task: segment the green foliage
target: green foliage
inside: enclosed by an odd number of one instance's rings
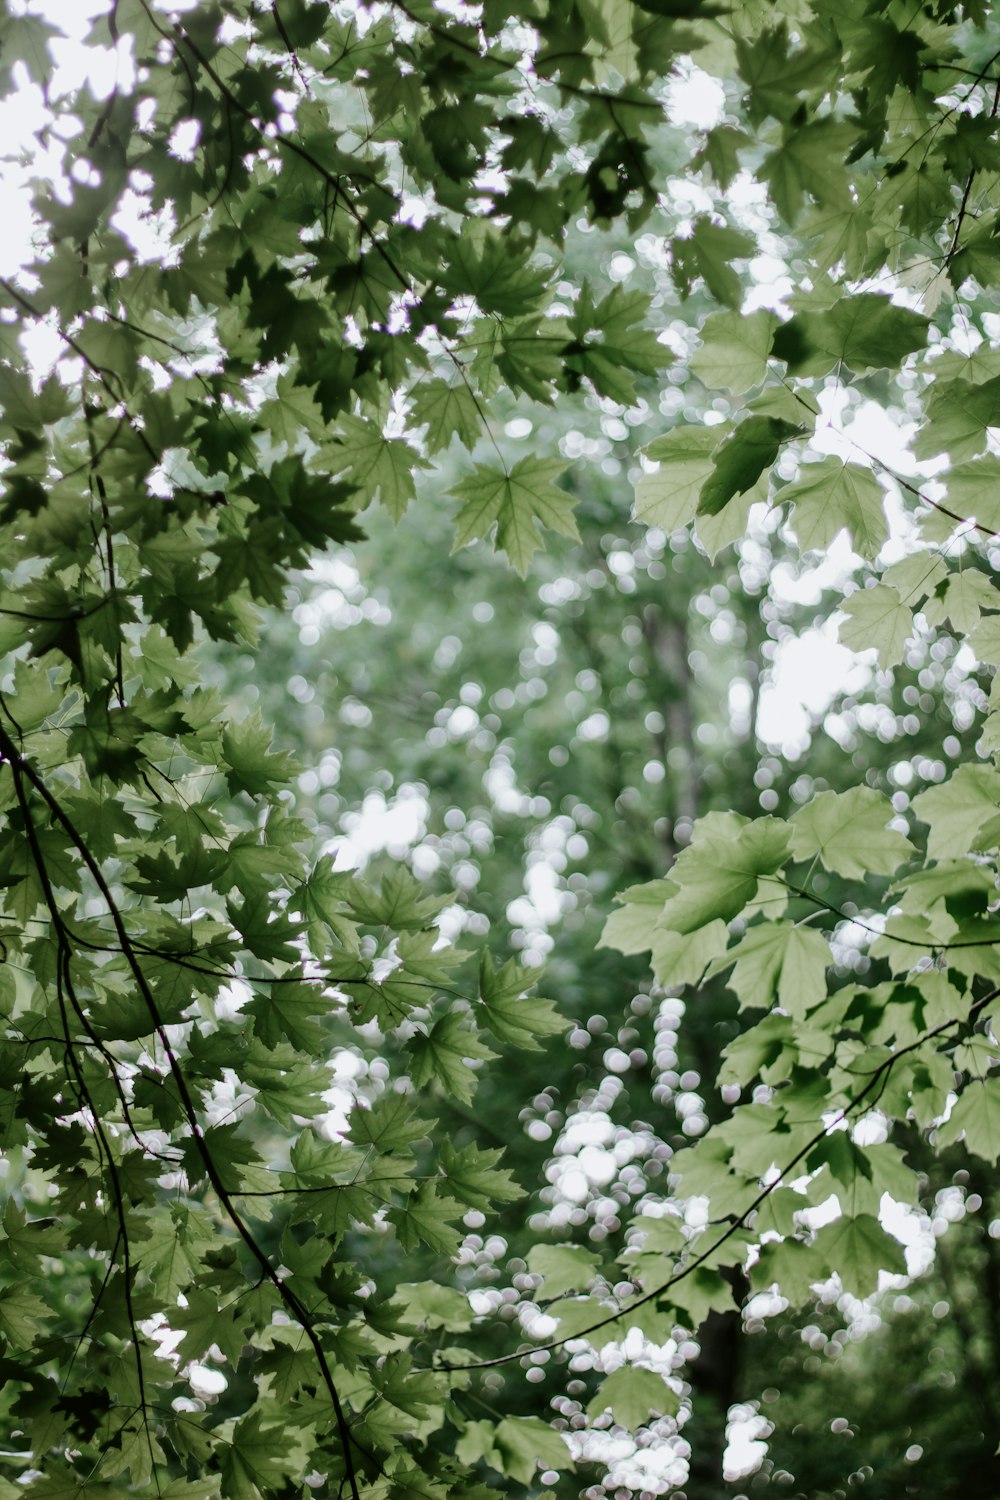
[[[116,54],[116,86],[55,94],[22,170],[33,181],[34,258],[0,284],[3,471],[0,718],[2,1114],[8,1173],[0,1264],[6,1485],[44,1498],[90,1492],[250,1500],[321,1483],[353,1498],[487,1494],[482,1482],[535,1493],[541,1469],[572,1476],[586,1460],[537,1412],[481,1411],[477,1370],[524,1359],[522,1347],[479,1359],[498,1324],[471,1306],[451,1266],[468,1229],[531,1191],[479,1137],[506,1133],[477,1103],[490,1068],[531,1069],[568,1027],[531,966],[457,948],[440,917],[449,901],[398,866],[377,879],[337,869],[322,825],[296,805],[301,766],[260,713],[213,683],[208,650],[253,652],[317,551],[363,540],[373,504],[401,523],[454,498],[453,549],[489,537],[522,577],[559,535],[582,546],[572,460],[548,450],[511,458],[494,427],[503,412],[586,401],[605,416],[651,412],[654,381],[673,364],[654,296],[576,274],[571,233],[639,232],[653,216],[675,294],[701,322],[697,349],[669,377],[723,393],[703,424],[681,403],[636,470],[636,520],[706,556],[789,523],[786,545],[808,555],[848,536],[858,586],[837,593],[841,642],[895,669],[945,621],[988,683],[999,655],[1000,599],[991,581],[1000,372],[950,321],[996,286],[996,59],[989,16],[977,9],[873,17],[817,2],[788,25],[748,6],[732,34],[712,7],[552,3],[457,14],[416,3],[348,14],[305,0],[168,10],[147,0],[115,0],[85,43]],[[996,701],[978,753],[898,805],[861,778],[840,790],[813,785],[788,818],[721,809],[673,820],[670,873],[628,888],[604,932],[605,949],[650,954],[657,983],[701,1000],[724,974],[741,1016],[722,1063],[730,1087],[753,1090],[671,1161],[671,1204],[704,1197],[706,1214],[640,1215],[623,1246],[534,1245],[525,1263],[559,1330],[542,1353],[636,1331],[659,1343],[728,1309],[740,1277],[802,1305],[827,1281],[862,1299],[907,1264],[880,1214],[884,1195],[912,1205],[919,1181],[902,1156],[961,1148],[991,1165],[1000,1151],[991,1009],[1000,990],[991,919],[1000,828]],[[890,462],[848,430],[831,457],[820,415],[832,398],[883,403],[917,430],[912,459],[948,458],[941,478]],[[635,1428],[679,1409],[676,1391],[653,1368],[616,1367],[588,1397],[589,1418]],[[665,119],[663,84],[690,54],[726,79],[728,121],[691,140]],[[62,38],[30,10],[0,21],[0,65],[9,91],[48,86]],[[744,309],[748,277],[765,232],[797,274],[778,310]],[[763,197],[756,222],[728,190],[751,163]],[[224,1400],[191,1398],[203,1360],[225,1369]],[[696,208],[672,209],[666,178],[701,174]],[[71,167],[53,194],[40,148],[56,140]],[[46,335],[57,347],[48,372],[22,368]],[[463,456],[448,486],[436,483],[457,436]],[[838,1216],[817,1229],[806,1211],[833,1197]],[[885,493],[906,520],[890,550]],[[128,207],[154,227],[149,247],[129,228]]]

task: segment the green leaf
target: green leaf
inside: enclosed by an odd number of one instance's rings
[[[908,355],[924,347],[929,325],[928,319],[894,304],[888,297],[874,293],[857,293],[841,299],[828,309],[796,315],[776,330],[772,346],[773,357],[785,361],[792,375],[821,375],[841,362],[858,371],[894,367]]]
[[[863,880],[868,874],[891,875],[913,852],[913,847],[903,834],[886,826],[893,817],[893,809],[887,797],[869,787],[857,786],[843,793],[828,791],[817,793],[791,819],[793,859],[805,862],[817,856],[825,868],[852,880]]]
[[[221,1466],[223,1494],[231,1500],[257,1500],[270,1494],[280,1485],[288,1472],[289,1456],[280,1439],[280,1427],[263,1428],[263,1412],[257,1408],[240,1420],[233,1430],[231,1441],[225,1451]]]
[[[278,377],[275,398],[263,404],[260,411],[261,424],[269,431],[276,442],[286,442],[291,450],[299,446],[303,433],[319,441],[326,435],[326,424],[321,407],[314,398],[316,386],[309,388],[296,384],[293,378],[286,374]]]
[[[497,1054],[480,1041],[474,1030],[460,1013],[453,1011],[440,1018],[427,1033],[417,1033],[410,1044],[410,1072],[414,1082],[420,1088],[435,1078],[447,1092],[464,1103],[472,1101],[478,1081],[475,1064],[494,1058]]]
[[[712,967],[711,972],[720,972],[735,962],[735,968],[729,984],[744,1006],[770,1007],[774,998],[782,1008],[794,1016],[802,1016],[827,996],[827,967],[832,962],[829,945],[821,933],[786,921],[775,921],[753,926],[734,948],[727,951]]]
[[[408,1149],[416,1142],[426,1139],[428,1126],[426,1121],[416,1113],[415,1104],[404,1095],[386,1095],[369,1105],[358,1103],[351,1115],[349,1138],[364,1149],[374,1147],[381,1153],[397,1152]]]
[[[612,948],[624,954],[640,953],[650,949],[658,918],[668,897],[676,893],[677,888],[674,882],[665,879],[630,887],[616,898],[624,904],[612,912],[605,924],[598,946]]]
[[[660,927],[651,934],[651,952],[650,967],[658,983],[665,985],[686,984],[697,985],[714,959],[725,950],[728,936],[726,925],[722,920],[713,920],[689,933],[683,934]]]
[[[415,878],[405,865],[397,865],[383,877],[377,889],[356,877],[350,879],[347,888],[351,913],[356,921],[365,925],[390,927],[398,931],[420,931],[426,928],[431,920],[449,901],[451,897],[432,894]],[[328,867],[324,867],[326,880],[331,878]]]
[[[240,1358],[245,1339],[238,1315],[238,1310],[230,1307],[220,1310],[217,1295],[207,1290],[192,1288],[187,1295],[187,1306],[176,1318],[185,1326],[185,1336],[177,1346],[177,1355],[183,1363],[200,1357],[216,1344],[234,1368]]]
[[[507,471],[479,465],[449,492],[464,503],[456,518],[454,551],[486,535],[496,525],[496,545],[506,551],[512,565],[524,577],[534,552],[542,545],[541,527],[552,529],[577,541],[579,534],[573,516],[573,500],[553,482],[567,467],[562,460],[525,457]]]
[[[901,662],[912,630],[912,611],[903,603],[897,590],[887,584],[877,584],[873,587],[856,590],[842,605],[846,618],[840,625],[840,641],[858,652],[874,647],[879,665],[886,669]]]
[[[651,1370],[635,1366],[625,1366],[604,1377],[597,1395],[592,1398],[587,1407],[588,1416],[597,1416],[609,1408],[615,1421],[633,1432],[647,1424],[651,1415],[655,1416],[676,1413],[680,1400],[661,1375]]]
[[[792,1238],[786,1238],[780,1241],[769,1241],[762,1246],[759,1257],[751,1272],[752,1285],[755,1291],[764,1291],[777,1284],[781,1292],[793,1306],[806,1306],[813,1297],[813,1287],[827,1278],[825,1263],[814,1247]],[[799,1197],[798,1207],[807,1207],[806,1201]]]
[[[50,38],[59,37],[59,33],[47,22],[35,16],[6,14],[0,22],[0,56],[6,74],[19,62],[24,64],[30,77],[45,85],[51,75],[52,61],[47,44]]]
[[[776,459],[783,443],[802,434],[803,429],[779,418],[756,416],[746,419],[730,433],[713,455],[713,470],[699,492],[698,515],[716,516],[734,496],[749,491]]]
[[[691,158],[691,166],[693,170],[707,169],[722,189],[727,189],[740,170],[739,151],[750,146],[750,138],[745,132],[726,125],[719,125],[708,131],[700,150]]]
[[[698,500],[703,486],[713,471],[712,455],[718,443],[717,433],[713,428],[683,425],[673,429],[656,440],[645,449],[643,456],[659,466],[656,471],[642,474],[635,486],[635,517],[646,525],[657,527],[669,534],[693,520],[698,508]]]
[[[984,1079],[974,1079],[967,1084],[945,1123],[938,1128],[937,1138],[940,1145],[952,1144],[964,1134],[966,1148],[980,1158],[995,1165],[1000,1155],[1000,1078],[989,1077]]]
[[[1000,460],[993,453],[986,456],[955,464],[945,475],[948,507],[961,518],[970,521],[974,519],[992,531],[1000,531]]]
[[[367,418],[342,415],[338,425],[338,446],[323,450],[331,456],[333,474],[346,475],[359,494],[357,505],[363,509],[369,502],[378,500],[387,508],[395,521],[401,518],[415,493],[414,472],[429,466],[403,439],[385,437],[377,424]]]
[[[551,1001],[527,996],[523,993],[537,981],[539,971],[524,969],[514,960],[507,961],[499,970],[495,970],[488,950],[483,949],[480,969],[480,991],[485,1024],[498,1040],[525,1050],[542,1051],[540,1038],[562,1035],[569,1025]]]
[[[481,1149],[470,1143],[458,1148],[445,1138],[441,1147],[440,1164],[448,1189],[472,1209],[490,1211],[498,1204],[519,1201],[525,1194],[513,1181],[509,1171],[496,1169],[504,1153],[496,1149]]]
[[[975,653],[978,661],[992,665],[1000,665],[1000,616],[992,615],[982,619],[978,627],[970,632],[967,638],[968,645]]]
[[[769,357],[776,321],[773,313],[762,309],[746,315],[732,312],[714,314],[707,319],[701,330],[702,344],[689,361],[691,370],[710,390],[728,390],[737,396],[759,385],[767,374]]]
[[[880,1270],[902,1275],[906,1273],[906,1263],[901,1246],[883,1230],[877,1219],[866,1213],[851,1217],[843,1217],[820,1231],[815,1242],[816,1254],[830,1271],[836,1271],[845,1290],[858,1297],[866,1297],[876,1290]]]
[[[428,453],[436,453],[448,447],[455,435],[469,451],[473,448],[480,434],[482,418],[475,395],[468,385],[461,382],[451,385],[442,379],[433,379],[416,387],[412,393],[413,422],[416,427],[426,426],[425,442]]]
[[[253,795],[270,792],[273,788],[285,784],[299,768],[291,755],[287,752],[271,753],[272,732],[262,721],[258,713],[249,717],[241,724],[232,724],[223,731],[222,740],[223,768],[231,792],[243,791]]]
[[[543,1285],[534,1292],[537,1300],[551,1300],[572,1291],[583,1291],[591,1285],[600,1270],[600,1262],[595,1253],[582,1246],[535,1244],[529,1251],[527,1261],[529,1272],[543,1276]]]
[[[931,392],[926,406],[926,418],[914,442],[914,454],[921,460],[947,451],[956,465],[981,452],[985,446],[989,429],[1000,427],[1000,375],[978,384],[964,379],[938,380]],[[981,475],[977,469],[966,470],[963,465],[956,476],[959,515],[967,513],[961,508],[962,484],[969,484],[977,498],[974,503],[988,505],[994,511],[996,503],[979,481],[988,478],[988,471]],[[971,496],[966,492],[964,498],[969,504]]]
[[[43,1329],[43,1319],[49,1310],[47,1303],[32,1290],[29,1282],[19,1282],[0,1289],[0,1332],[15,1350],[29,1351],[34,1347]]]
[[[529,1485],[535,1481],[539,1466],[559,1470],[572,1469],[573,1465],[569,1450],[562,1437],[538,1417],[509,1417],[500,1422],[496,1428],[495,1445],[501,1472],[522,1484]]]
[[[388,1217],[395,1227],[401,1245],[405,1251],[412,1251],[421,1244],[438,1253],[448,1255],[455,1252],[461,1237],[453,1222],[466,1212],[463,1204],[440,1193],[434,1180],[424,1180],[399,1208],[390,1209]]]
[[[992,766],[967,764],[958,767],[946,782],[929,788],[913,799],[913,811],[921,821],[929,825],[928,856],[936,861],[958,857],[983,846],[983,837],[997,838],[996,827],[1000,798],[1000,774]]]
[[[634,374],[654,375],[671,363],[673,356],[646,324],[650,306],[650,297],[640,292],[627,292],[617,285],[596,305],[590,287],[586,281],[569,324],[575,338],[567,353],[567,366],[589,379],[599,394],[627,405],[635,400]]]
[[[393,1294],[393,1301],[405,1306],[407,1319],[430,1329],[440,1328],[454,1332],[463,1332],[469,1328],[474,1317],[466,1295],[452,1288],[425,1282],[397,1286]]]
[[[947,577],[943,584],[939,584],[923,606],[923,613],[929,624],[939,625],[949,618],[955,630],[965,636],[975,631],[984,609],[993,610],[1000,608],[1000,593],[989,580],[985,573],[974,567]]]
[[[796,115],[802,93],[826,86],[832,60],[829,44],[804,44],[801,36],[790,37],[788,23],[783,20],[774,26],[764,25],[739,38],[736,47],[740,74],[751,93],[750,118],[756,124],[770,114],[783,122]]]
[[[884,495],[871,470],[855,464],[842,463],[831,457],[817,464],[803,466],[798,481],[779,492],[779,499],[794,506],[792,522],[800,546],[808,551],[828,549],[842,529],[848,529],[855,551],[870,561],[878,554],[888,535],[884,509]]]
[[[56,1224],[54,1220],[38,1218],[29,1221],[24,1211],[10,1197],[5,1204],[3,1214],[3,1236],[0,1240],[0,1255],[20,1272],[42,1272],[41,1256],[59,1256],[67,1247],[67,1236],[65,1230]],[[0,968],[0,977],[5,972]]]
[[[678,933],[689,933],[717,919],[727,921],[738,914],[756,895],[760,877],[774,874],[787,859],[791,835],[788,825],[774,818],[762,818],[739,827],[734,836],[709,836],[697,839],[681,853],[674,867],[673,877],[680,889],[666,902],[661,919],[663,925]]]
[[[739,276],[733,266],[733,260],[752,257],[756,252],[756,244],[751,236],[725,225],[716,224],[704,214],[695,219],[690,236],[686,238],[674,238],[670,243],[674,279],[682,296],[689,295],[697,278],[701,278],[712,295],[719,301],[733,309],[739,306],[743,290]]]
[[[532,263],[528,255],[520,254],[505,235],[481,219],[466,221],[462,235],[450,242],[445,265],[437,271],[442,286],[455,295],[472,296],[484,312],[497,314],[502,317],[517,316],[539,305],[545,298],[550,273],[546,268]]]
[[[843,163],[856,138],[856,129],[852,124],[827,118],[789,127],[784,130],[782,143],[764,157],[759,170],[761,178],[768,183],[772,200],[787,223],[793,225],[808,196],[823,206],[845,209],[852,207],[850,182]]]

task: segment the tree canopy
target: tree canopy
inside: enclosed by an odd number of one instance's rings
[[[0,1252],[3,1495],[248,1499],[315,1492],[360,1500],[625,1492],[733,1494],[720,1466],[727,1416],[756,1393],[733,1383],[741,1325],[835,1306],[860,1333],[881,1289],[917,1306],[921,1272],[950,1279],[960,1366],[978,1401],[947,1463],[995,1493],[999,1274],[991,1230],[921,1263],[910,1230],[1000,1202],[995,908],[1000,847],[998,511],[1000,36],[986,6],[587,0],[466,4],[112,0],[90,16],[27,0],[0,18],[0,70],[8,106],[30,118],[5,165],[31,206],[31,250],[0,279],[0,994],[5,1204]],[[839,640],[859,686],[833,688],[797,748],[769,741],[761,710],[794,639]],[[356,870],[336,859],[337,837],[410,787],[436,831]],[[823,1449],[805,1489],[839,1492],[851,1468]],[[904,1495],[920,1456],[884,1454],[883,1493]],[[961,1308],[984,1277],[991,1302],[981,1321]]]

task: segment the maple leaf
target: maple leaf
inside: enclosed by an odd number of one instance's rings
[[[542,1050],[538,1038],[561,1034],[567,1024],[551,1001],[526,996],[525,991],[533,985],[539,976],[539,971],[523,968],[511,959],[496,971],[488,950],[483,949],[480,966],[480,990],[485,1023],[499,1040],[527,1050]]]
[[[845,1289],[858,1297],[867,1296],[876,1289],[880,1270],[905,1275],[906,1264],[901,1245],[884,1231],[876,1218],[866,1213],[839,1219],[819,1232],[815,1244],[817,1255],[823,1257],[826,1266],[836,1270]]]
[[[386,438],[377,423],[368,418],[343,415],[339,419],[336,442],[323,449],[330,459],[333,473],[347,476],[357,492],[355,503],[362,509],[370,502],[378,500],[388,509],[394,520],[400,520],[415,493],[415,471],[428,467],[426,461],[401,438]]]
[[[253,795],[269,791],[274,787],[285,783],[298,768],[294,759],[288,752],[272,753],[270,749],[272,734],[270,728],[264,725],[259,715],[250,715],[242,724],[232,724],[223,731],[222,739],[223,769],[231,791],[243,791]]]
[[[707,132],[702,146],[691,160],[691,167],[695,170],[707,168],[720,187],[725,190],[740,171],[739,152],[750,145],[750,138],[745,132],[728,125],[717,125]]]
[[[970,1081],[962,1092],[947,1121],[938,1131],[938,1140],[944,1145],[955,1141],[964,1134],[966,1145],[975,1155],[995,1165],[1000,1156],[1000,1079],[989,1077]]]
[[[694,518],[702,488],[713,471],[712,455],[719,442],[715,429],[683,425],[673,429],[644,449],[644,457],[658,465],[657,471],[642,474],[635,485],[635,511],[637,519],[670,533]]]
[[[438,1019],[427,1034],[418,1032],[410,1044],[410,1073],[418,1087],[436,1079],[446,1091],[465,1103],[471,1102],[478,1081],[474,1065],[493,1058],[497,1055],[478,1038],[474,1030],[460,1014],[452,1012]]]
[[[751,489],[776,459],[783,443],[803,433],[801,427],[778,418],[767,416],[752,416],[738,425],[714,452],[712,468],[699,493],[698,515],[716,516],[734,497]]]
[[[1000,803],[1000,775],[992,765],[960,765],[948,780],[939,786],[930,787],[914,798],[914,812],[921,821],[929,824],[928,856],[937,860],[963,855],[974,849],[990,846],[989,841],[997,838]]]
[[[912,629],[912,610],[903,603],[897,590],[890,585],[878,584],[870,588],[859,589],[846,600],[842,607],[846,618],[840,625],[840,640],[859,652],[874,646],[880,667],[889,667],[901,663]]]
[[[672,361],[673,356],[646,324],[650,304],[647,296],[640,292],[627,292],[621,287],[615,287],[597,303],[589,283],[585,282],[569,323],[575,341],[567,347],[566,366],[589,379],[599,394],[629,405],[635,400],[634,373],[653,375]]]
[[[730,312],[712,314],[700,329],[702,344],[691,358],[690,368],[705,385],[713,389],[727,389],[738,395],[760,384],[766,375],[775,325],[774,314],[762,309],[748,315]]]
[[[29,1350],[42,1333],[44,1317],[49,1310],[47,1303],[40,1298],[28,1282],[17,1282],[0,1289],[0,1331],[14,1349]]]
[[[824,205],[846,209],[852,207],[850,184],[844,161],[855,139],[855,128],[849,123],[824,119],[809,122],[802,126],[791,125],[784,130],[782,143],[766,155],[760,166],[760,175],[769,185],[772,199],[787,223],[794,223],[807,196]]]
[[[822,374],[841,360],[855,370],[890,367],[925,345],[929,324],[928,319],[895,304],[887,297],[877,293],[864,293],[843,298],[827,309],[796,315],[775,330],[772,348],[773,357],[786,361],[790,372],[798,374]]]
[[[544,1278],[542,1286],[535,1291],[537,1300],[551,1300],[569,1292],[585,1290],[594,1281],[601,1266],[594,1252],[582,1246],[538,1244],[532,1247],[528,1257],[529,1268],[533,1274],[539,1274]]]
[[[526,574],[531,557],[542,544],[541,528],[546,527],[578,541],[579,533],[573,517],[573,500],[553,482],[566,470],[562,460],[525,457],[506,470],[479,465],[449,492],[464,503],[456,518],[454,551],[486,535],[496,525],[496,545],[506,551],[511,563],[522,576]]]
[[[689,295],[696,279],[700,277],[713,295],[721,302],[733,308],[738,307],[742,294],[741,280],[733,266],[733,260],[752,257],[757,245],[751,236],[725,225],[718,225],[702,214],[694,222],[689,238],[674,238],[670,245],[674,277],[682,296]]]
[[[816,855],[826,868],[849,878],[864,879],[866,874],[891,875],[913,852],[912,845],[902,833],[886,826],[894,815],[892,805],[883,794],[871,788],[860,786],[841,793],[826,791],[818,793],[791,818],[792,857],[797,860],[810,860]]]
[[[791,835],[788,825],[777,819],[765,818],[738,827],[733,836],[713,835],[697,839],[681,853],[674,868],[678,891],[666,901],[659,922],[677,933],[688,933],[717,919],[728,920],[737,915],[755,895],[760,877],[774,874],[787,859]]]
[[[846,528],[857,552],[864,558],[873,559],[889,535],[884,510],[884,495],[871,470],[829,458],[820,463],[802,466],[797,482],[780,491],[780,501],[793,503],[794,509],[792,521],[800,546],[806,549],[827,549],[841,530]]]
[[[568,1448],[563,1438],[538,1417],[511,1417],[503,1420],[496,1428],[495,1447],[500,1471],[529,1486],[535,1478],[539,1465],[560,1470],[573,1468],[573,1462]]]
[[[407,1199],[403,1207],[389,1210],[389,1217],[396,1229],[401,1244],[405,1250],[411,1251],[421,1244],[441,1254],[452,1254],[462,1238],[453,1223],[466,1212],[463,1204],[442,1194],[434,1180],[424,1180]]]
[[[550,276],[549,270],[532,262],[527,254],[518,252],[500,232],[481,219],[468,223],[461,237],[456,237],[447,248],[445,265],[438,270],[441,285],[453,294],[472,296],[483,311],[506,316],[515,316],[540,304],[545,298]]]
[[[744,1005],[769,1007],[774,997],[782,1008],[794,1015],[802,1015],[825,998],[827,991],[827,966],[832,962],[829,946],[822,934],[789,922],[769,921],[750,928],[746,935],[711,966],[709,975],[736,964],[729,985]]]
[[[651,1417],[675,1412],[679,1406],[679,1397],[659,1373],[637,1366],[627,1366],[614,1371],[603,1379],[599,1391],[588,1404],[588,1415],[597,1416],[609,1408],[615,1421],[633,1432],[646,1425]]]
[[[523,1191],[513,1182],[510,1172],[497,1169],[497,1164],[503,1157],[502,1151],[494,1149],[481,1149],[469,1143],[458,1150],[447,1140],[442,1143],[440,1163],[448,1189],[463,1202],[473,1209],[487,1210],[496,1204],[516,1202],[524,1196]]]
[[[288,1472],[289,1454],[276,1439],[275,1428],[263,1428],[264,1416],[261,1410],[253,1410],[235,1425],[229,1445],[225,1450],[221,1465],[223,1493],[230,1500],[260,1500],[273,1492]]]
[[[417,386],[412,393],[413,422],[416,427],[426,426],[425,442],[428,452],[435,453],[448,447],[454,436],[458,436],[462,444],[470,451],[474,446],[482,426],[482,414],[475,395],[470,386],[460,381],[452,385],[441,379],[435,379]]]

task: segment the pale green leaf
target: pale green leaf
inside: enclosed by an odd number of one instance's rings
[[[921,793],[913,799],[913,811],[921,821],[929,825],[928,856],[937,860],[961,856],[982,846],[981,841],[995,823],[1000,807],[1000,774],[990,765],[967,764],[958,767],[948,780]]]
[[[690,360],[691,371],[710,389],[731,391],[735,395],[740,395],[761,383],[767,373],[768,359],[776,321],[773,313],[762,309],[747,315],[732,312],[716,313],[707,319],[701,330],[702,344]]]
[[[469,451],[473,448],[480,433],[482,418],[474,393],[466,383],[458,382],[452,385],[441,379],[434,379],[416,386],[412,393],[413,421],[416,427],[426,426],[425,441],[428,453],[436,453],[448,447],[455,435]]]
[[[858,652],[874,647],[880,667],[887,668],[901,663],[912,629],[912,611],[902,601],[897,590],[886,584],[877,584],[872,588],[859,589],[846,600],[842,607],[846,618],[840,624],[840,641]]]
[[[949,620],[956,631],[964,635],[974,631],[980,620],[982,610],[1000,610],[1000,594],[984,572],[974,567],[969,567],[960,572],[949,575],[943,586],[939,584],[932,595],[923,606],[923,612],[929,624],[939,625]]]
[[[793,859],[805,862],[817,856],[825,868],[850,879],[863,880],[867,874],[890,875],[913,853],[912,845],[902,833],[886,826],[895,814],[888,798],[870,787],[857,786],[843,793],[828,791],[817,793],[791,818]]]
[[[590,1286],[600,1269],[600,1260],[592,1250],[578,1245],[554,1245],[536,1244],[529,1251],[527,1261],[529,1272],[543,1276],[543,1283],[534,1293],[536,1300],[551,1300],[572,1291],[581,1291]]]
[[[774,874],[787,859],[791,837],[788,825],[775,818],[761,818],[742,827],[731,837],[710,836],[696,840],[681,853],[672,871],[679,891],[666,902],[661,919],[663,925],[674,932],[689,933],[717,919],[727,921],[738,914],[757,894],[758,878]]]
[[[718,432],[712,428],[684,425],[673,429],[654,441],[644,452],[645,457],[659,466],[655,471],[641,474],[635,486],[635,517],[648,526],[655,526],[668,534],[690,522],[696,514],[700,492],[713,469],[712,454],[718,442]]]
[[[659,1373],[629,1364],[604,1377],[597,1393],[588,1404],[587,1411],[589,1416],[597,1416],[609,1408],[615,1421],[633,1432],[647,1423],[650,1417],[677,1412],[680,1399]]]
[[[652,933],[650,967],[658,983],[665,986],[699,983],[710,963],[725,950],[728,935],[725,921],[713,920],[686,935],[660,926]]]
[[[799,545],[807,550],[825,550],[831,545],[841,530],[846,528],[856,551],[864,558],[871,559],[877,555],[888,534],[883,505],[883,493],[871,470],[856,464],[846,464],[832,457],[803,467],[797,482],[779,492],[778,500],[794,505],[792,522]]]
[[[676,893],[677,886],[671,881],[662,880],[631,887],[619,896],[622,905],[610,913],[597,946],[612,948],[624,954],[645,952],[652,946],[657,919],[668,897]]]
[[[775,331],[772,349],[773,357],[786,361],[790,374],[822,375],[841,362],[858,371],[893,367],[925,344],[929,325],[928,319],[894,303],[886,296],[875,293],[854,293],[839,300],[827,309],[799,313]]]
[[[530,1485],[535,1481],[539,1468],[571,1469],[573,1464],[569,1449],[561,1435],[539,1417],[507,1417],[497,1426],[495,1441],[496,1450],[500,1459],[501,1471],[524,1485]]]
[[[796,1016],[801,1016],[824,999],[827,993],[827,967],[831,962],[830,946],[820,932],[785,921],[774,921],[752,926],[734,948],[727,951],[712,967],[712,973],[736,964],[728,985],[739,997],[744,1006],[770,1008],[774,998],[783,1009]]]

